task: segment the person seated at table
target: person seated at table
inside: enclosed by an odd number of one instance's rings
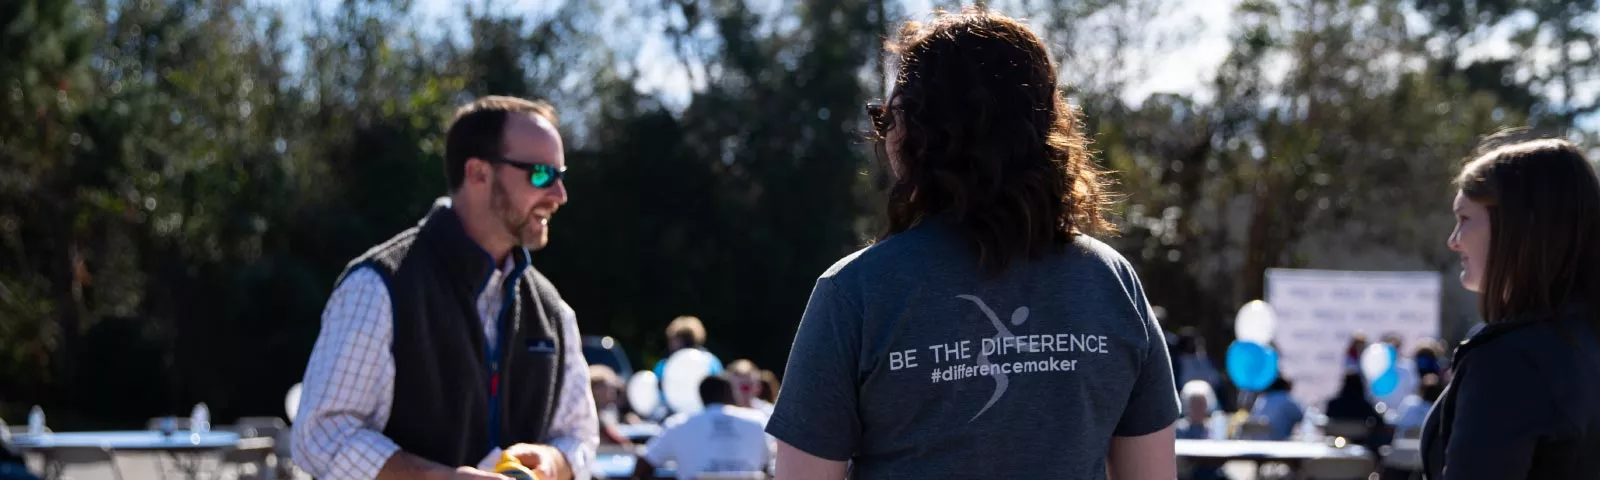
[[[597,419],[600,431],[602,444],[628,446],[632,443],[617,431],[617,424],[621,421],[622,411],[619,404],[623,385],[613,369],[604,365],[589,365],[589,378],[590,386],[598,414]]]
[[[1183,400],[1183,417],[1177,423],[1176,438],[1200,440],[1213,438],[1209,421],[1218,409],[1218,402],[1210,384],[1203,380],[1192,380],[1184,384],[1181,393]],[[1226,478],[1221,468],[1221,463],[1209,464],[1201,462],[1188,464],[1186,468],[1180,469],[1180,478],[1191,480],[1212,480]],[[1216,437],[1221,438],[1220,431]]]
[[[1288,440],[1292,437],[1295,428],[1304,418],[1303,409],[1291,395],[1292,385],[1287,379],[1280,377],[1257,396],[1250,412],[1250,420],[1265,423],[1268,427],[1268,434],[1262,439],[1279,441]]]
[[[1217,400],[1210,384],[1203,380],[1192,380],[1184,384],[1181,393],[1183,400],[1183,411],[1184,417],[1179,420],[1176,433],[1178,439],[1204,439],[1211,438],[1212,434],[1209,430],[1208,422],[1217,407]]]
[[[1382,416],[1368,398],[1365,383],[1360,373],[1349,372],[1345,375],[1341,389],[1337,395],[1327,403],[1326,414],[1330,423],[1337,422],[1366,425],[1367,436],[1350,439],[1359,441],[1368,438],[1385,424]]]
[[[758,395],[762,387],[761,370],[757,369],[753,362],[747,359],[739,359],[729,364],[727,371],[734,385],[737,405],[743,407],[755,409],[770,417],[774,404],[761,400]]]
[[[666,466],[672,461],[678,480],[693,480],[702,474],[724,472],[764,472],[775,456],[776,444],[763,432],[768,416],[756,410],[737,406],[732,382],[723,375],[709,376],[701,382],[699,388],[704,409],[687,417],[683,422],[665,429],[661,434],[649,441],[634,473],[635,479],[652,478],[654,468]]]
[[[653,367],[653,371],[659,379],[664,376],[666,362],[674,353],[684,349],[695,349],[703,351],[710,355],[712,363],[709,374],[715,375],[720,373],[723,369],[723,365],[719,358],[705,347],[707,339],[707,332],[702,321],[698,317],[687,315],[674,318],[669,324],[664,331],[667,342],[667,349],[664,355]]]
[[[1397,410],[1400,412],[1394,421],[1396,435],[1400,438],[1418,438],[1427,416],[1437,399],[1442,395],[1444,388],[1442,382],[1437,374],[1427,373],[1422,376],[1417,393],[1406,398]]]
[[[1360,358],[1367,347],[1368,343],[1367,337],[1364,332],[1358,331],[1352,334],[1346,349],[1344,361],[1344,372],[1359,372]]]
[[[1413,352],[1413,360],[1418,377],[1429,374],[1434,374],[1439,377],[1441,386],[1449,384],[1448,363],[1443,360],[1443,348],[1435,339],[1422,339]]]

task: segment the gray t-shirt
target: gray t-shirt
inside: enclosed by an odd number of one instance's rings
[[[1140,436],[1164,429],[1179,419],[1179,403],[1162,331],[1153,318],[1138,279],[1127,261],[1107,245],[1083,235],[1061,252],[1030,261],[1018,261],[998,277],[978,271],[976,256],[944,221],[937,217],[841,260],[819,278],[798,329],[768,434],[812,455],[835,460],[853,460],[853,478],[1103,478],[1110,439],[1114,436]]]

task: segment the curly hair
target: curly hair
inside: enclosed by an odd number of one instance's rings
[[[1032,258],[1070,243],[1074,235],[1111,234],[1116,230],[1101,216],[1109,197],[1108,186],[1094,163],[1076,114],[1057,88],[1056,68],[1040,39],[1021,22],[996,13],[969,8],[959,13],[942,12],[929,25],[908,21],[887,50],[898,57],[899,67],[891,96],[875,120],[879,141],[896,150],[894,183],[889,187],[887,230],[880,239],[905,231],[930,215],[948,212],[977,254],[980,268],[998,274],[1019,258]]]

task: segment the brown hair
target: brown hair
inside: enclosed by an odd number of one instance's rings
[[[898,122],[903,132],[897,142],[897,177],[889,192],[887,231],[880,239],[905,231],[930,215],[948,211],[978,256],[979,267],[998,274],[1017,258],[1030,258],[1068,243],[1074,235],[1111,233],[1115,229],[1101,217],[1106,202],[1105,184],[1093,161],[1075,114],[1057,89],[1056,67],[1039,38],[1021,22],[996,13],[970,8],[958,13],[941,13],[929,24],[907,23],[887,49],[898,57],[900,63],[892,96],[877,126],[880,138]]]
[[[731,373],[741,375],[750,374],[754,373],[759,374],[758,370],[753,362],[747,359],[738,359],[728,364],[725,370]]]
[[[504,128],[508,114],[533,114],[544,118],[554,126],[559,126],[559,119],[554,107],[545,102],[505,96],[485,96],[457,109],[446,132],[445,157],[445,172],[449,191],[454,192],[462,185],[466,161],[471,158],[486,159],[496,157],[504,153]]]
[[[1466,198],[1485,207],[1489,213],[1490,243],[1486,271],[1481,285],[1480,312],[1486,322],[1499,322],[1530,314],[1553,315],[1571,304],[1600,302],[1600,182],[1593,167],[1575,144],[1559,139],[1534,139],[1496,147],[1468,162],[1454,182]]]
[[[707,334],[703,324],[696,316],[679,316],[669,323],[664,332],[669,339],[676,339],[681,346],[687,348],[699,347],[705,344]]]
[[[762,387],[758,395],[759,398],[770,403],[776,403],[778,393],[780,390],[780,383],[775,373],[770,370],[761,370]]]

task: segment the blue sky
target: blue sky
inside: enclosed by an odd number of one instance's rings
[[[1200,25],[1193,39],[1159,55],[1142,59],[1148,74],[1142,82],[1129,86],[1128,98],[1136,101],[1153,92],[1202,93],[1205,80],[1228,52],[1227,32],[1231,25],[1229,13],[1237,0],[1210,0],[1202,2],[1176,2],[1177,8],[1151,25],[1155,29],[1163,26],[1189,28]],[[686,98],[695,87],[661,37],[647,37],[643,43],[629,46],[638,48],[641,88],[647,91],[657,91],[669,98]],[[464,6],[469,4],[480,10],[487,4],[493,11],[527,15],[535,18],[551,14],[562,2],[556,0],[414,0],[412,16],[423,25],[441,25],[445,20],[458,18]],[[303,12],[312,5],[331,12],[342,0],[259,0],[269,4],[279,4]],[[903,0],[901,4],[908,15],[915,18],[925,18],[935,10],[933,0]],[[658,0],[611,0],[612,8],[623,10],[640,3],[656,5]]]
[[[1169,1],[1170,8],[1146,24],[1149,31],[1183,31],[1191,35],[1177,42],[1133,56],[1135,63],[1128,66],[1141,73],[1137,81],[1128,85],[1122,95],[1127,102],[1138,102],[1152,93],[1177,93],[1190,95],[1201,101],[1209,100],[1208,81],[1229,51],[1228,35],[1233,25],[1231,12],[1239,0]],[[669,104],[686,102],[693,90],[702,86],[693,83],[690,75],[660,36],[647,36],[641,43],[613,46],[636,50],[640,90],[660,93]],[[480,10],[486,7],[501,14],[520,14],[535,18],[550,15],[564,0],[414,0],[413,17],[424,25],[440,25],[451,19],[459,18],[464,6],[469,4]],[[1518,54],[1508,40],[1509,30],[1489,35],[1467,50],[1469,54],[1503,58]],[[603,0],[615,19],[657,32],[659,25],[641,26],[628,10],[634,8],[659,5],[659,0]],[[934,0],[901,0],[904,12],[913,18],[926,18],[933,10]],[[314,5],[327,11],[336,7],[342,0],[259,0],[271,4],[308,7]],[[1579,96],[1590,98],[1600,94],[1600,78],[1580,86]],[[1579,122],[1586,131],[1600,129],[1600,118],[1592,116]],[[1536,63],[1547,62],[1555,57],[1549,52],[1521,52],[1533,57]],[[776,8],[778,0],[767,0],[756,4]],[[1003,8],[1005,1],[990,2]],[[1072,81],[1069,71],[1064,80]],[[1418,23],[1415,28],[1426,28]]]

